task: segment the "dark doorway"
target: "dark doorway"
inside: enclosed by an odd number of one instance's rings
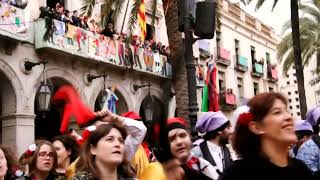
[[[162,122],[165,121],[166,116],[165,113],[164,105],[159,99],[154,96],[152,96],[153,101],[153,111],[152,120],[151,122],[147,122],[146,120],[145,113],[145,107],[148,102],[147,103],[147,98],[144,99],[141,104],[139,113],[142,119],[142,120],[147,127],[148,131],[147,132],[146,139],[151,149],[152,148],[156,147],[159,145],[157,143],[159,142],[157,138],[158,138],[158,136],[154,130],[156,129],[155,126],[159,126],[161,121]]]
[[[154,40],[154,26],[147,24],[146,31],[146,35],[145,40]]]
[[[47,6],[48,7],[52,8],[50,9],[55,9],[57,3],[62,4],[60,5],[64,5],[64,0],[46,0]]]
[[[115,90],[114,94],[117,96],[118,100],[115,105],[116,105],[116,114],[120,115],[128,111],[128,107],[126,103],[125,99],[119,91]],[[103,105],[105,101],[107,98],[107,92],[105,90],[101,90],[95,102],[95,104],[94,111],[98,111],[102,110]],[[108,89],[111,89],[109,86]]]
[[[34,109],[36,117],[35,120],[35,139],[39,139],[52,140],[52,138],[58,135],[60,135],[60,130],[59,132],[61,122],[62,112],[63,114],[63,110],[59,105],[59,109],[56,105],[52,104],[51,103],[50,111],[45,113],[41,112],[38,111],[37,97],[36,95],[35,102],[35,109]],[[53,91],[52,96],[57,90],[57,89],[64,85],[71,84],[66,81],[60,78],[55,77],[48,80],[52,83],[53,87]]]

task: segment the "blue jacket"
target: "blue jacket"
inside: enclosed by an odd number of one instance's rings
[[[296,158],[302,160],[309,168],[311,170],[315,172],[320,170],[320,150],[319,148],[312,138],[302,144],[298,151]]]

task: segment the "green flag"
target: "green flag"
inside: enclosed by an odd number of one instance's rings
[[[202,106],[201,109],[202,112],[208,112],[208,86],[206,83],[203,89]]]

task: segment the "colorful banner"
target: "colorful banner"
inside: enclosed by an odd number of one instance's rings
[[[94,33],[61,21],[46,18],[45,20],[41,20],[36,23],[36,36],[41,36],[36,38],[36,48],[50,47],[76,54],[117,65],[142,71],[145,71],[160,75],[171,77],[171,66],[167,61],[167,57],[159,53],[157,50],[153,51],[149,47],[145,48],[140,45],[126,44],[125,42],[112,38],[104,36],[100,34]]]
[[[29,26],[29,17],[28,12],[24,10],[13,6],[6,3],[0,2],[0,30],[5,31],[9,33],[14,34],[21,37],[26,38],[29,36],[28,30]]]

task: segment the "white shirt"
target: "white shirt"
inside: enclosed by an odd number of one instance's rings
[[[223,172],[223,157],[222,148],[219,146],[208,141],[206,142],[210,153],[213,158],[216,164],[216,168],[221,172]],[[191,151],[194,156],[203,158],[203,156],[202,152],[200,148],[200,146],[195,146]]]
[[[219,146],[215,144],[210,142],[211,141],[208,141],[206,142],[210,152],[215,162],[217,167],[220,171],[221,172],[223,172],[223,159],[224,157],[222,152],[222,148]]]
[[[200,169],[199,168],[196,164],[193,164],[192,167],[194,170],[199,171],[200,171],[205,175],[213,180],[218,180],[219,176],[218,172],[217,174],[217,169],[206,160],[200,157],[196,157],[199,159]],[[191,157],[190,155],[189,160],[191,159],[193,155],[191,153]]]
[[[126,155],[128,160],[131,161],[134,156],[140,145],[143,141],[146,134],[147,130],[146,126],[140,121],[128,118],[122,117],[124,119],[123,124],[123,125],[126,130],[128,134],[124,142]]]

